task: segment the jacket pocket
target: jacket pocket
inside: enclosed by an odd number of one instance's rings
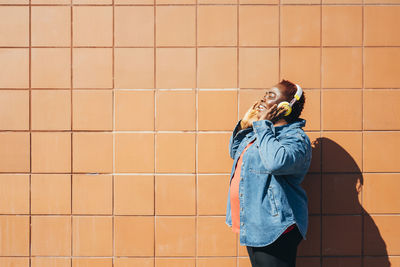
[[[278,214],[278,210],[276,204],[275,197],[273,192],[272,187],[268,187],[268,198],[270,202],[271,210],[271,215],[273,216],[277,216]]]

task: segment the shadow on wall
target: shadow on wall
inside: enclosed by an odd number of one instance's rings
[[[297,261],[299,266],[320,266],[320,256],[322,256],[322,266],[373,266],[386,267],[390,266],[385,243],[373,219],[362,206],[361,199],[361,191],[363,187],[363,175],[357,164],[350,154],[334,141],[328,138],[318,138],[312,142],[313,156],[311,167],[302,184],[307,193],[309,200],[309,228],[307,236],[307,240],[303,240],[299,247]]]

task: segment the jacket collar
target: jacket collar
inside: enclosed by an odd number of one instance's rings
[[[286,124],[278,126],[274,126],[271,122],[272,130],[273,131],[275,136],[281,132],[296,128],[300,128],[305,127],[306,124],[306,120],[302,118],[299,117],[293,122]],[[254,133],[253,126],[252,126],[248,128],[252,129],[249,131]]]

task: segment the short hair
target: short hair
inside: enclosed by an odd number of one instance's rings
[[[299,100],[295,101],[292,107],[291,113],[287,116],[282,117],[289,123],[296,121],[299,117],[304,107],[305,101],[305,94],[304,89],[302,95]],[[283,79],[278,84],[283,85],[286,89],[285,93],[288,100],[286,101],[290,102],[293,99],[295,94],[297,90],[297,86],[293,83],[287,80]]]

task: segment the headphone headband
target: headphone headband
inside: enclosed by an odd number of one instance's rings
[[[302,88],[297,84],[295,84],[297,88],[296,94],[295,94],[293,99],[290,101],[289,105],[292,107],[295,102],[296,101],[300,100],[301,97],[303,92]]]

